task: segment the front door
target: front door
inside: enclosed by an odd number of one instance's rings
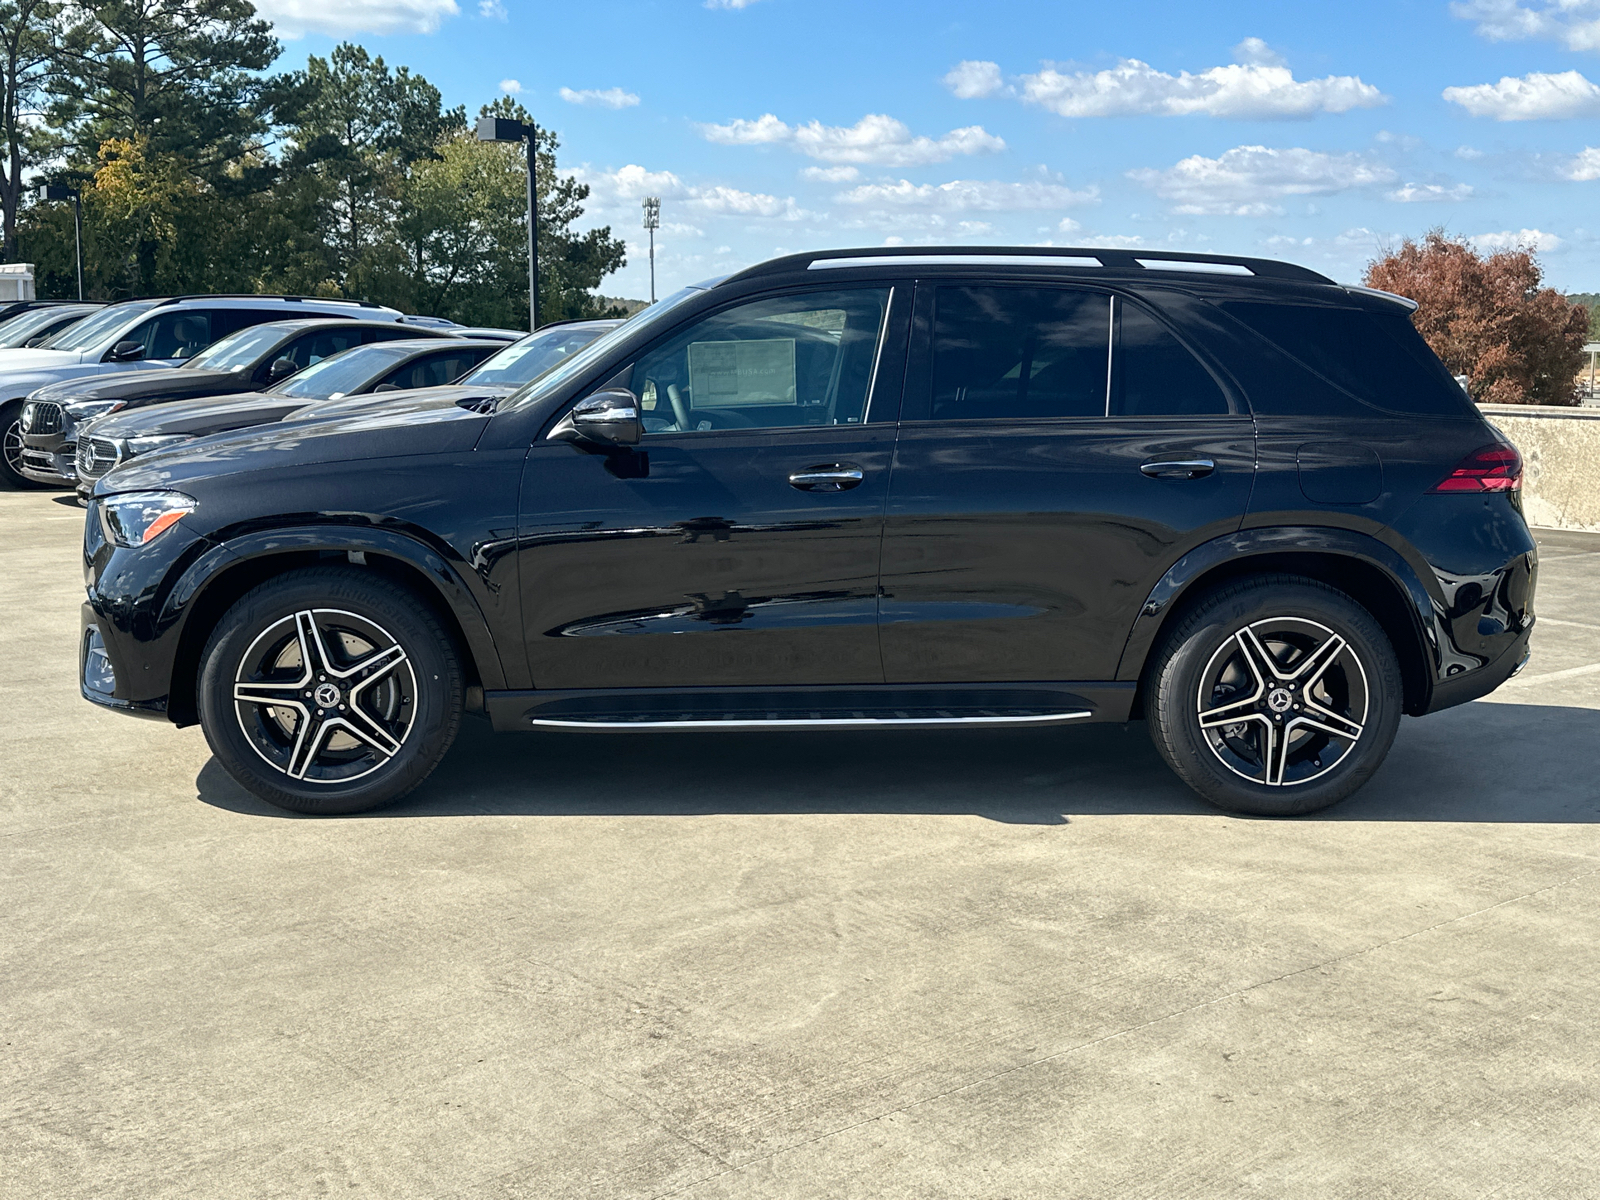
[[[880,631],[888,683],[1111,681],[1134,618],[1155,583],[1188,547],[1238,528],[1249,498],[1254,458],[1253,426],[1241,400],[1215,370],[1204,365],[1154,313],[1135,301],[1086,288],[996,285],[918,285],[916,326],[926,332],[913,347],[885,534]]]
[[[906,324],[887,286],[807,291],[733,304],[664,337],[634,362],[629,383],[641,402],[647,433],[638,451],[604,452],[566,442],[539,441],[529,453],[521,492],[520,573],[530,671],[536,689],[867,684],[883,682],[876,621],[878,565],[904,355],[884,352],[886,331]]]

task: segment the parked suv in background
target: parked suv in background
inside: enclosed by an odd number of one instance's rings
[[[107,306],[54,337],[47,348],[0,350],[0,429],[10,430],[19,423],[25,397],[39,388],[65,380],[131,370],[149,370],[179,366],[225,335],[262,323],[300,317],[351,318],[392,321],[402,315],[398,311],[365,302],[265,296],[190,296],[125,301]],[[35,482],[68,483],[67,477],[31,480],[8,461],[0,458],[0,486],[25,487]],[[31,432],[45,435],[53,431],[37,428]]]
[[[1411,303],[1272,260],[1101,250],[988,250],[842,251],[788,256],[664,299],[486,412],[449,400],[296,425],[292,435],[251,431],[140,459],[100,480],[86,525],[81,690],[95,704],[202,727],[221,766],[258,797],[299,812],[350,812],[389,801],[423,781],[452,743],[462,711],[484,712],[497,728],[584,731],[1037,727],[1145,718],[1161,755],[1202,797],[1236,812],[1309,813],[1351,794],[1380,767],[1402,714],[1427,714],[1489,693],[1526,661],[1537,556],[1521,511],[1519,455],[1481,416],[1410,325]]]
[[[227,394],[130,409],[95,418],[78,436],[75,464],[79,498],[87,498],[99,477],[134,457],[197,438],[287,419],[319,401],[342,398],[371,402],[397,398],[407,390],[441,385],[452,381],[506,347],[499,342],[427,334],[408,325],[379,327],[380,340],[319,358],[265,391]],[[336,336],[353,334],[354,321],[324,332]],[[279,328],[271,324],[234,336],[240,338]],[[206,355],[224,348],[221,342]]]

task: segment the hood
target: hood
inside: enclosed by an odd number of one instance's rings
[[[329,400],[309,402],[297,416],[296,420],[318,420],[366,411],[377,404],[390,409],[420,401],[426,407],[432,407],[441,402],[459,406],[463,400],[481,400],[496,402],[513,392],[518,385],[446,385],[438,387],[385,392],[371,392]]]
[[[76,400],[119,400],[132,404],[147,404],[182,398],[208,396],[222,392],[237,393],[248,378],[241,373],[210,371],[186,368],[133,368],[60,382],[40,389],[36,398],[61,403]]]
[[[83,361],[83,352],[19,348],[0,349],[0,378],[15,372],[44,371],[53,368],[77,366]]]
[[[117,440],[128,437],[182,434],[199,437],[280,420],[305,406],[306,401],[270,392],[247,392],[190,400],[183,400],[113,414],[97,419],[89,431],[92,435]]]
[[[183,487],[186,483],[213,480],[220,486],[259,487],[261,482],[251,477],[254,472],[271,472],[318,464],[409,456],[462,453],[474,448],[490,417],[459,407],[448,399],[417,398],[405,403],[369,406],[366,410],[320,421],[293,419],[229,433],[208,436],[139,457],[103,477],[95,484],[94,494]],[[391,400],[398,394],[385,393]]]

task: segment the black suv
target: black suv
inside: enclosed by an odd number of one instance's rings
[[[1226,808],[1265,815],[1311,812],[1352,793],[1381,765],[1402,714],[1427,714],[1489,693],[1526,661],[1537,554],[1520,509],[1520,456],[1482,417],[1410,325],[1410,302],[1270,260],[1088,249],[845,250],[785,257],[665,299],[485,412],[446,395],[154,453],[101,479],[86,525],[81,691],[97,704],[203,728],[220,763],[259,798],[302,812],[369,809],[417,786],[448,749],[462,712],[484,712],[497,728],[601,731],[1038,726],[1145,718],[1163,757],[1199,794]]]

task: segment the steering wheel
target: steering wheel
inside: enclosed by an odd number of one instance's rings
[[[686,430],[690,428],[689,424],[688,409],[676,384],[668,384],[666,390],[670,405],[673,411],[676,425],[679,430]]]

